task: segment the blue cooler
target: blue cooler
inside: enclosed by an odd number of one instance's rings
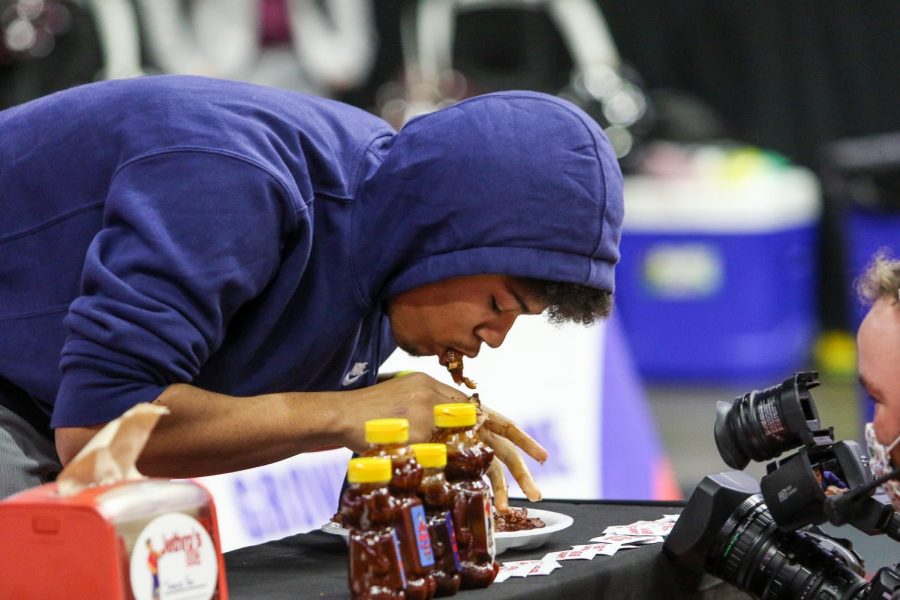
[[[817,290],[816,267],[820,191],[816,177],[804,169],[783,167],[743,178],[699,177],[671,178],[640,176],[625,178],[625,218],[621,245],[622,259],[617,271],[616,302],[640,372],[648,380],[705,383],[763,384],[789,376],[791,372],[806,367],[817,330],[815,294]]]

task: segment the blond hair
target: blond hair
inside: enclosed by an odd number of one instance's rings
[[[873,258],[865,271],[856,282],[856,288],[860,298],[870,304],[882,298],[889,298],[896,304],[900,304],[900,260],[891,259],[886,250],[880,250]]]

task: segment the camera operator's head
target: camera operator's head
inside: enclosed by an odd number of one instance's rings
[[[866,435],[874,471],[888,468],[887,464],[878,465],[879,458],[884,463],[889,461],[894,469],[900,465],[900,260],[889,259],[884,253],[878,253],[857,285],[861,297],[872,305],[858,331],[858,366],[861,383],[876,403],[873,422],[867,425]],[[895,481],[893,486],[885,486],[896,508],[900,509],[900,482]]]

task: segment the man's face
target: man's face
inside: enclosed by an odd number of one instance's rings
[[[873,424],[877,440],[882,444],[889,445],[900,435],[900,309],[890,299],[882,298],[873,305],[860,327],[858,333],[858,368],[861,382],[875,402]],[[900,465],[900,443],[891,452],[893,465]]]
[[[437,355],[443,357],[446,350],[454,350],[470,358],[478,354],[482,343],[494,348],[501,345],[517,317],[523,314],[540,314],[546,307],[529,294],[525,286],[516,278],[503,275],[473,275],[453,278],[422,286],[397,295],[388,302],[388,313],[395,338],[402,349],[415,356]]]

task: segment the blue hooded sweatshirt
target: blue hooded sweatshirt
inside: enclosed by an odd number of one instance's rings
[[[213,391],[240,396],[283,391],[343,390],[374,384],[378,367],[395,348],[383,302],[400,292],[453,276],[496,273],[576,283],[612,291],[623,208],[621,173],[601,128],[577,108],[551,96],[527,92],[506,92],[477,97],[411,121],[398,134],[379,118],[341,103],[248,84],[182,76],[162,76],[84,85],[0,112],[0,401],[21,413],[26,404],[57,426],[84,426],[112,420],[136,403],[154,400],[170,383],[185,382]]]

